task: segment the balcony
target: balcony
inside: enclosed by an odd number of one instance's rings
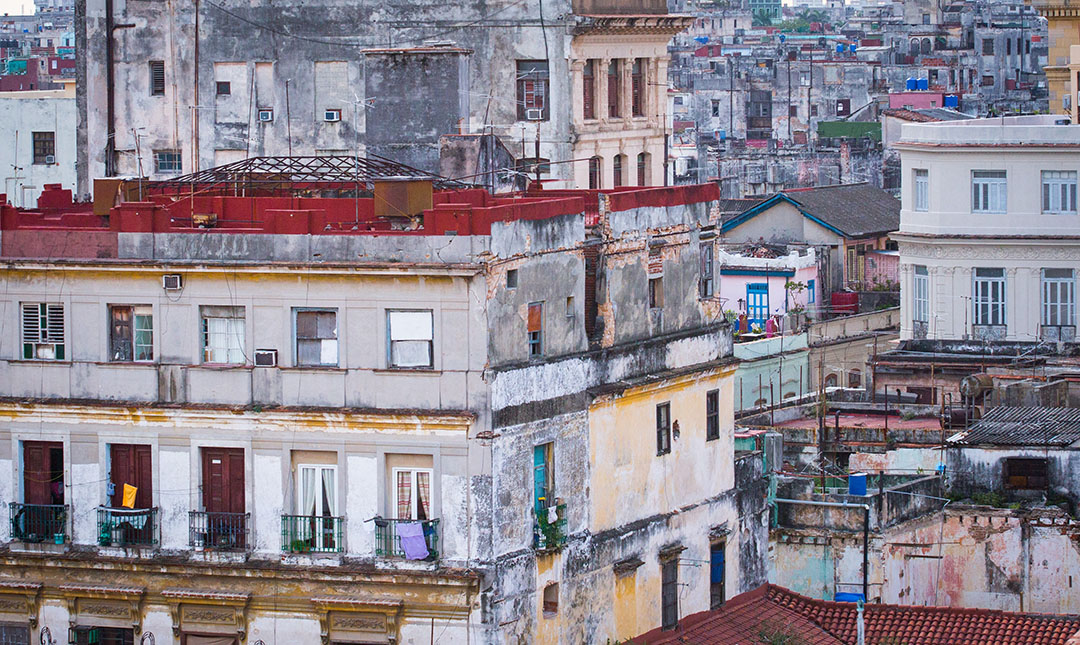
[[[438,543],[439,545],[438,519],[426,520],[390,519],[376,518],[375,551],[377,557],[388,558],[420,559],[432,561],[439,559]],[[403,547],[399,533],[399,526],[406,524],[417,524],[421,524],[424,540],[428,555],[422,558],[410,558]]]
[[[566,506],[564,502],[553,507],[544,508],[534,512],[534,547],[539,551],[557,551],[567,542],[567,533]]]
[[[248,543],[247,536],[249,513],[230,513],[220,512],[190,511],[189,516],[189,545],[198,550],[206,549],[225,550],[246,550]]]
[[[138,509],[99,507],[97,512],[98,542],[99,546],[116,546],[120,547],[139,546],[153,546],[158,544],[157,530],[158,522],[158,508]]]
[[[344,550],[343,537],[344,518],[339,516],[289,515],[282,515],[282,551],[289,553],[339,553]]]
[[[68,539],[67,531],[68,505],[50,505],[22,504],[12,502],[9,506],[12,539],[35,543],[51,542],[57,544],[64,544]]]

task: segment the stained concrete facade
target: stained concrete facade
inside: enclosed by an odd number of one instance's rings
[[[577,214],[494,221],[489,235],[366,234],[349,231],[291,235],[220,228],[117,233],[87,213],[44,225],[43,216],[5,211],[2,317],[10,321],[0,336],[0,499],[19,508],[40,506],[36,442],[55,442],[57,458],[47,477],[61,483],[60,545],[16,520],[2,527],[10,585],[0,585],[0,619],[27,625],[36,640],[44,628],[136,626],[168,644],[198,632],[239,640],[291,639],[295,642],[423,642],[433,625],[444,642],[556,642],[602,642],[659,625],[660,559],[707,560],[715,544],[723,544],[727,597],[757,586],[764,580],[765,488],[759,456],[733,453],[732,333],[714,296],[700,292],[702,248],[712,244],[719,215],[715,186],[584,196],[549,194],[555,205],[577,198]],[[122,546],[100,515],[112,513],[117,447],[146,446],[148,500],[153,543]],[[401,471],[427,473],[428,519],[439,543],[433,560],[404,560],[383,518],[401,517]],[[227,550],[198,525],[218,449],[236,455],[229,499],[238,499],[243,548]],[[552,442],[554,494],[563,501],[564,540],[540,543],[533,487],[535,446]],[[409,369],[394,365],[393,312],[430,313],[430,366]],[[112,327],[119,306],[135,306],[150,330],[137,361],[120,355]],[[707,608],[712,592],[707,566],[687,571],[679,615]],[[332,315],[316,365],[302,349],[301,314]],[[310,515],[303,470],[318,467],[326,514]],[[656,455],[656,405],[670,405],[670,454]],[[230,318],[227,360],[215,359],[211,318]],[[542,303],[540,352],[530,351],[531,305]],[[163,207],[140,203],[116,207],[110,220],[122,224],[136,211]],[[290,515],[328,523],[328,532],[305,535]],[[596,602],[611,602],[616,614],[584,619]],[[644,564],[621,571],[616,582],[612,566],[638,557]],[[37,323],[55,331],[46,343],[29,332]],[[552,581],[560,584],[554,613],[544,592]],[[614,489],[634,491],[629,507],[615,502]],[[69,249],[62,261],[38,254],[49,248]],[[35,302],[54,316],[43,324],[35,315]],[[179,289],[163,284],[163,275],[180,275]],[[254,365],[274,349],[276,365]]]
[[[625,184],[662,185],[663,107],[659,99],[666,79],[667,41],[690,20],[666,16],[666,3],[650,0],[635,6],[559,1],[536,5],[494,3],[378,3],[354,8],[323,2],[288,8],[262,3],[237,8],[206,4],[177,7],[150,3],[92,0],[77,18],[80,57],[80,130],[88,138],[79,193],[88,192],[91,178],[109,175],[136,175],[139,171],[156,178],[181,174],[251,156],[374,153],[432,171],[439,169],[438,138],[448,134],[494,132],[517,157],[532,157],[539,129],[541,159],[559,161],[604,157],[604,188],[613,186],[612,157],[626,154]],[[607,76],[596,75],[597,120],[582,117],[582,66],[592,58],[598,66],[615,60],[622,109],[610,117],[605,103]],[[525,113],[521,83],[534,63],[547,64],[542,115]],[[566,187],[589,186],[588,162],[553,164],[550,176]],[[633,61],[643,64],[645,101],[639,115],[632,111]],[[156,164],[155,151],[179,153],[180,166]],[[646,155],[645,182],[636,182],[638,154]],[[115,153],[109,150],[109,135],[115,133]],[[164,78],[152,79],[160,68]]]
[[[0,148],[0,166],[3,170],[3,190],[17,206],[31,208],[37,205],[37,197],[46,184],[59,184],[65,189],[74,190],[76,186],[76,112],[74,83],[67,83],[64,89],[54,90],[15,92],[0,92],[0,120],[3,138],[8,144]],[[44,137],[49,142],[45,146],[35,150],[35,139]]]

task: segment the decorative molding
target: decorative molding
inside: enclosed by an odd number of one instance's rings
[[[341,596],[342,597],[317,597],[312,599],[319,617],[321,641],[323,645],[328,645],[331,641],[332,632],[341,631],[383,636],[390,643],[397,643],[399,627],[404,609],[404,601],[388,601]]]
[[[25,615],[32,630],[37,627],[38,617],[41,595],[43,586],[39,583],[31,583],[14,582],[0,586],[0,613],[7,613]]]
[[[251,602],[251,594],[230,592],[189,589],[167,589],[162,592],[162,596],[168,599],[172,621],[173,636],[179,637],[185,628],[185,623],[195,623],[201,625],[216,625],[226,630],[234,630],[239,640],[245,641],[247,633],[248,612]]]
[[[980,243],[970,240],[965,243],[945,244],[901,242],[901,256],[906,263],[912,258],[935,259],[984,260],[1029,260],[1033,261],[1056,260],[1077,260],[1080,254],[1076,245],[1059,244],[1055,245],[1004,243],[1000,242]]]

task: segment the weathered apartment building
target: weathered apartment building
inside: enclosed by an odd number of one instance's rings
[[[325,2],[284,7],[270,2],[231,7],[216,3],[174,6],[93,0],[77,16],[80,57],[80,194],[89,192],[91,179],[103,176],[171,177],[259,155],[380,154],[433,172],[439,167],[439,136],[462,132],[495,134],[516,157],[542,161],[539,171],[565,188],[663,184],[667,41],[691,20],[669,14],[663,0],[562,0],[546,3],[377,3],[353,8]]]
[[[720,313],[714,251],[718,194],[714,186],[614,191],[546,191],[498,199],[476,189],[434,190],[423,174],[395,164],[334,165],[331,158],[252,159],[244,172],[217,171],[174,182],[125,182],[116,206],[99,215],[54,189],[35,213],[5,207],[0,220],[5,290],[0,341],[0,495],[11,511],[3,530],[0,631],[14,643],[70,637],[71,642],[161,643],[317,642],[358,643],[461,642],[604,642],[641,633],[760,585],[764,579],[765,484],[760,453],[734,453],[732,334]],[[379,182],[378,199],[353,197],[357,179]],[[411,173],[406,192],[381,180]]]

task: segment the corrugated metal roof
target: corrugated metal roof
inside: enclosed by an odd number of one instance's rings
[[[950,443],[965,445],[983,444],[1017,446],[1048,446],[1063,447],[1070,446],[1080,441],[1080,409],[1073,408],[1025,407],[998,407],[988,410],[980,420],[968,430],[957,433],[948,439]]]

